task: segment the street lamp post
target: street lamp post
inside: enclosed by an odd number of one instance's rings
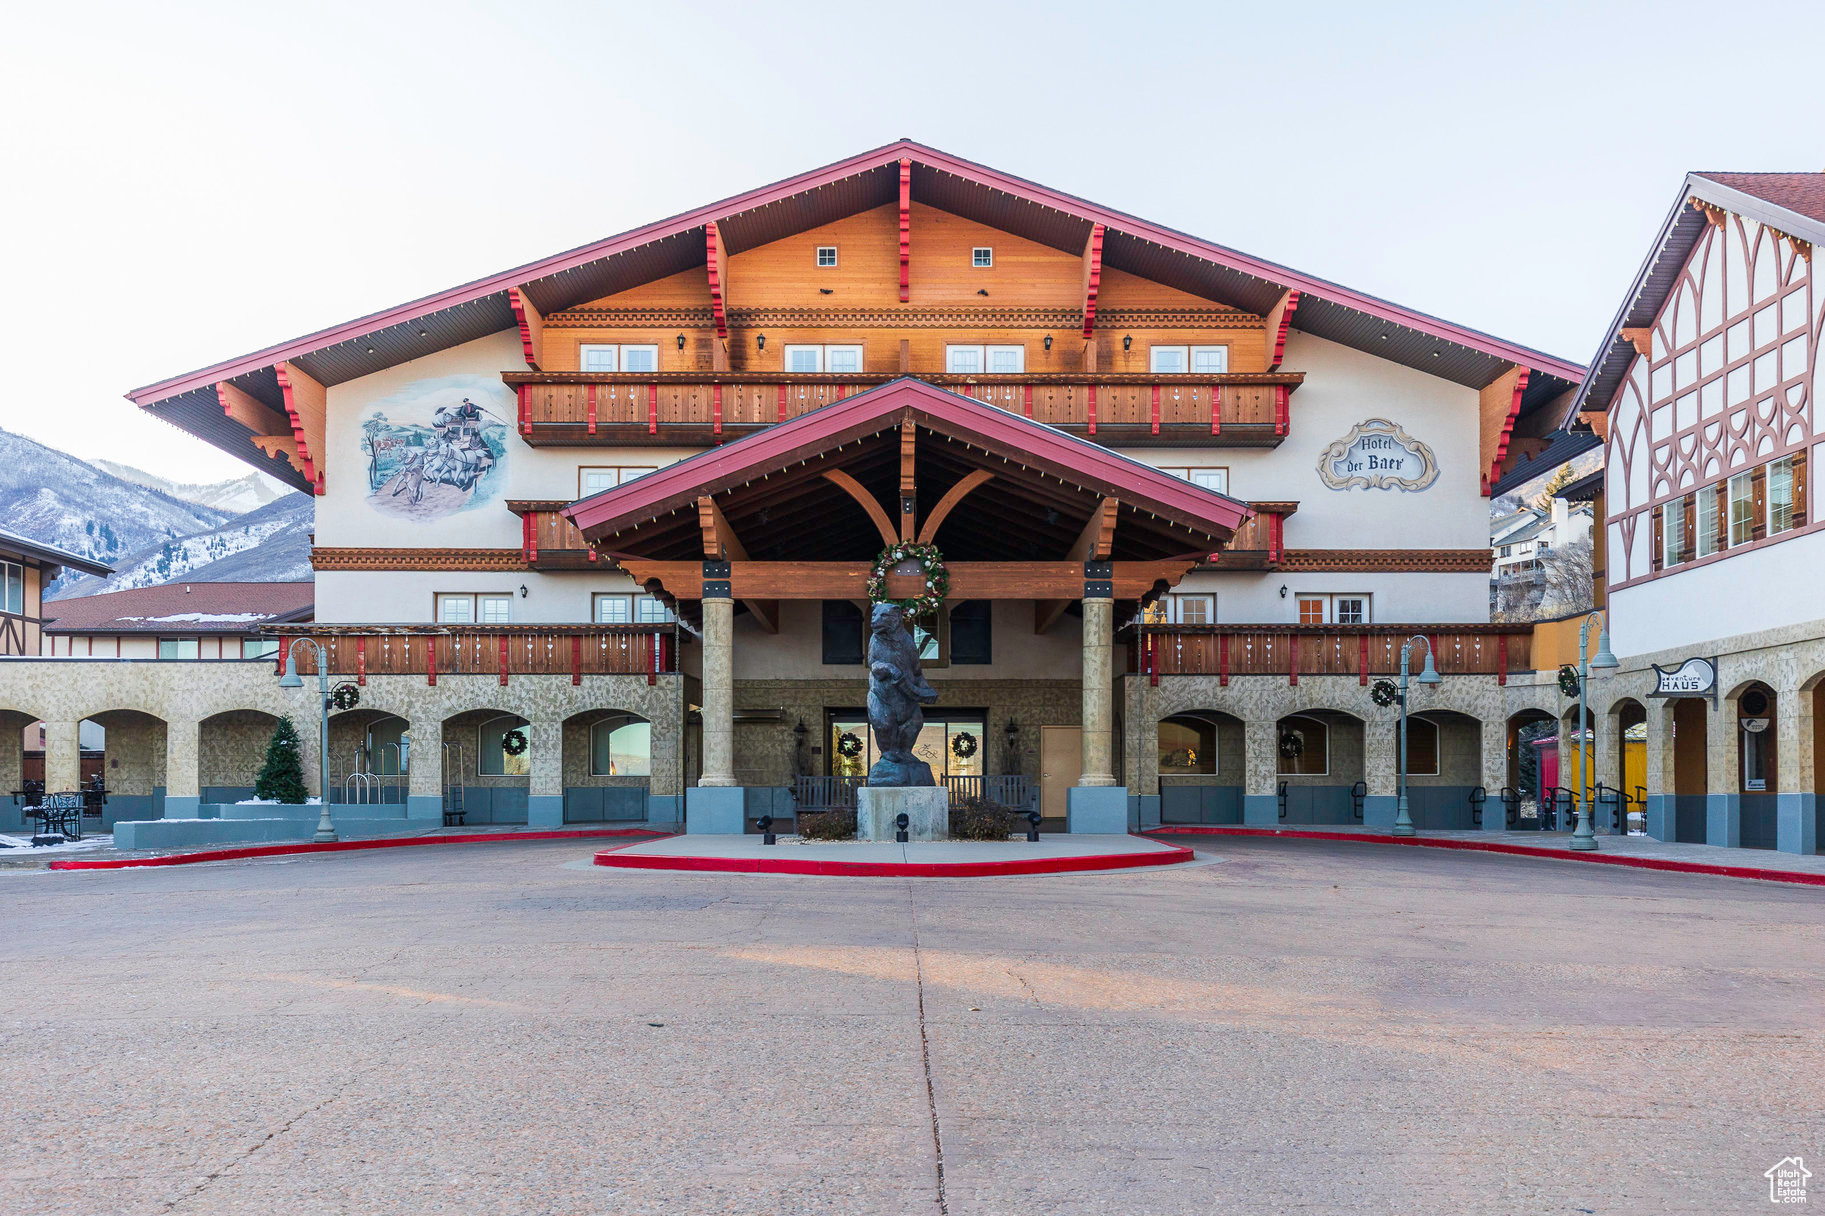
[[[304,636],[297,636],[287,648],[285,670],[279,681],[279,687],[286,689],[303,688],[303,681],[296,671],[295,652],[299,643],[305,643],[315,650],[320,697],[320,725],[319,748],[320,770],[320,818],[314,837],[316,842],[334,842],[339,839],[331,818],[330,798],[328,734],[329,714],[331,702],[326,651],[319,642]]]
[[[1399,836],[1412,836],[1417,832],[1410,816],[1407,778],[1408,758],[1408,700],[1411,647],[1416,640],[1426,646],[1424,665],[1416,681],[1421,685],[1435,686],[1443,682],[1436,669],[1430,641],[1423,635],[1415,635],[1403,644],[1401,651],[1400,681],[1397,696],[1400,709],[1399,722],[1399,754],[1397,818],[1392,833]]]
[[[1586,759],[1587,747],[1594,752],[1593,732],[1588,722],[1588,687],[1591,669],[1606,670],[1618,668],[1619,662],[1611,650],[1606,616],[1602,610],[1589,613],[1580,628],[1579,696],[1578,729],[1581,734],[1578,753],[1580,786],[1574,805],[1580,812],[1579,820],[1569,843],[1571,850],[1594,851],[1599,847],[1593,828],[1594,799],[1590,798]],[[1594,622],[1601,622],[1597,654],[1591,657],[1588,650],[1591,627]],[[1589,762],[1593,768],[1597,757],[1593,753]]]

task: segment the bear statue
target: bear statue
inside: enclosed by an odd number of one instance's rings
[[[880,603],[873,606],[868,654],[869,688],[867,702],[868,718],[880,755],[868,773],[867,784],[872,787],[932,787],[935,783],[930,765],[916,758],[911,751],[925,725],[921,706],[935,703],[938,695],[923,676],[918,653],[907,625],[905,610],[898,604]]]

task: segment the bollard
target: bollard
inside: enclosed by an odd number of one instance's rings
[[[910,820],[907,813],[902,812],[896,816],[895,822],[896,826],[896,843],[909,843],[908,829]]]
[[[1039,811],[1030,811],[1026,817],[1029,825],[1026,834],[1026,841],[1035,843],[1039,842],[1039,826],[1042,817]]]
[[[757,818],[757,825],[761,831],[763,836],[762,842],[764,846],[776,845],[777,841],[776,835],[772,830],[773,816],[767,815]]]

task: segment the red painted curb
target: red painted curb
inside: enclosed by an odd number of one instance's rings
[[[1476,851],[1613,865],[1653,870],[1761,880],[1825,887],[1825,874],[1765,869],[1663,859],[1632,857],[1564,849],[1540,848],[1491,842],[1293,829],[1211,826],[1175,825],[1146,830],[1145,835],[1215,835],[1300,838]]]
[[[956,863],[815,861],[783,858],[716,858],[683,856],[631,855],[619,852],[604,852],[596,854],[595,865],[617,868],[701,872],[763,873],[817,876],[882,877],[969,877],[1012,876],[1085,872],[1178,864],[1195,859],[1194,850],[1176,846],[1157,852]]]
[[[577,830],[518,833],[442,835],[407,838],[240,847],[154,857],[95,860],[52,860],[47,867],[53,870],[102,870],[192,864],[205,862],[320,853],[357,851],[414,846],[520,842],[634,836],[663,837],[671,833],[637,829]]]

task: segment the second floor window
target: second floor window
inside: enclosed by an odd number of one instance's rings
[[[280,640],[276,638],[242,638],[242,658],[247,659],[274,657],[278,655],[280,650]]]
[[[1772,461],[1767,467],[1766,473],[1768,508],[1768,522],[1767,533],[1771,535],[1789,530],[1795,526],[1795,460],[1791,456]]]
[[[788,344],[783,348],[783,369],[790,373],[860,374],[863,369],[863,349],[861,345],[851,344],[830,345]]]
[[[992,247],[974,247],[972,251],[972,266],[976,268],[989,268],[993,266],[993,252]]]
[[[1301,594],[1297,600],[1298,623],[1302,625],[1336,624],[1341,625],[1362,625],[1372,623],[1371,608],[1371,597],[1365,594]]]
[[[191,637],[189,638],[160,638],[158,644],[158,655],[159,659],[180,660],[194,660],[199,658],[199,639]]]
[[[581,344],[579,348],[579,369],[584,372],[639,374],[657,372],[657,346],[641,344]]]
[[[0,576],[3,576],[3,602],[0,602],[0,610],[15,615],[24,615],[24,574],[22,565],[12,562],[0,562]]]
[[[836,246],[817,246],[816,251],[816,265],[821,268],[835,267],[838,263]]]
[[[1743,472],[1730,478],[1728,482],[1729,506],[1729,542],[1732,546],[1748,544],[1754,539],[1755,522],[1754,472]]]
[[[993,345],[951,344],[946,346],[946,372],[952,374],[1018,374],[1024,372],[1024,345],[1011,344]]]
[[[1217,622],[1215,599],[1214,595],[1189,593],[1169,593],[1148,606],[1143,619],[1148,624],[1210,625]]]
[[[612,624],[668,624],[672,617],[663,602],[652,595],[598,594],[592,597],[592,616],[595,623]]]
[[[1228,346],[1214,346],[1156,345],[1150,348],[1150,372],[1164,374],[1222,374],[1228,371]]]
[[[1228,472],[1227,467],[1204,466],[1200,467],[1161,467],[1161,472],[1187,480],[1200,487],[1214,492],[1227,494],[1229,489]]]
[[[436,595],[436,613],[438,624],[503,624],[511,622],[512,595],[508,594],[472,593],[445,593]]]
[[[580,496],[587,497],[616,487],[644,474],[656,471],[652,466],[624,467],[587,467],[579,467],[579,480],[578,487]]]
[[[1698,491],[1696,498],[1696,552],[1699,557],[1708,556],[1724,548],[1725,540],[1720,524],[1720,510],[1721,486],[1711,486]]]

